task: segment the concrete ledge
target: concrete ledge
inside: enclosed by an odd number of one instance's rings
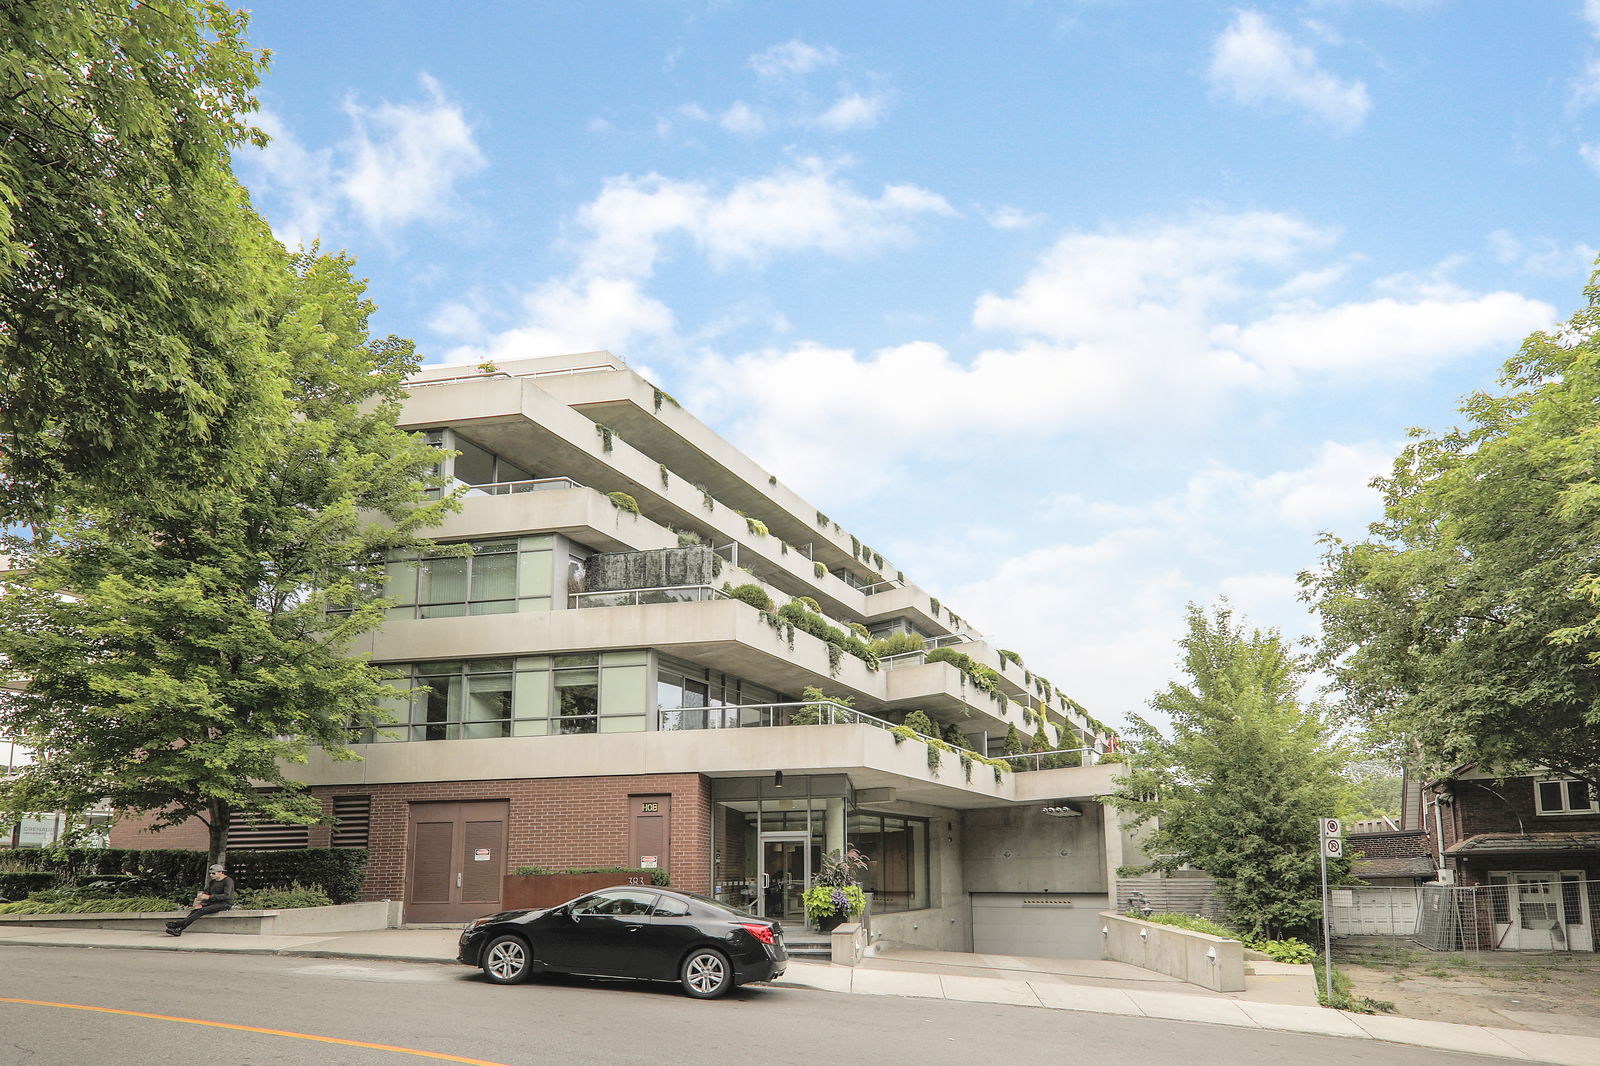
[[[869,942],[869,934],[865,924],[857,922],[846,922],[836,927],[830,934],[831,964],[853,967],[859,965],[865,955]]]
[[[191,928],[212,933],[252,935],[309,935],[399,928],[399,901],[386,901],[281,910],[232,910],[203,917]],[[135,931],[162,931],[166,922],[188,914],[187,908],[163,912],[115,912],[84,914],[0,914],[0,927],[91,929],[113,929]]]
[[[1124,962],[1171,976],[1213,991],[1228,992],[1244,991],[1244,949],[1241,942],[1132,918],[1115,912],[1102,912],[1102,959]]]

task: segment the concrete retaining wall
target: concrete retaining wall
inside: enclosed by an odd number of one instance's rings
[[[398,901],[377,901],[363,903],[283,910],[232,910],[204,917],[191,927],[196,932],[254,935],[310,935],[398,928],[400,924],[400,905]],[[104,928],[161,931],[166,922],[186,915],[186,910],[150,913],[123,912],[91,914],[0,914],[0,926],[18,927],[91,929]]]
[[[1131,918],[1114,912],[1102,912],[1102,958],[1127,963],[1169,975],[1214,991],[1244,991],[1244,948],[1241,942]]]

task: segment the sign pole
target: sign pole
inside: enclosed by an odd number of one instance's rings
[[[1325,983],[1325,1005],[1331,1008],[1333,1004],[1332,993],[1332,970],[1330,924],[1330,907],[1327,874],[1327,861],[1326,846],[1319,849],[1323,910],[1324,967]]]
[[[1336,817],[1318,818],[1320,843],[1319,849],[1322,891],[1325,988],[1325,1003],[1331,1008],[1333,1001],[1332,993],[1331,922],[1331,907],[1327,871],[1327,859],[1331,856],[1336,857],[1342,855],[1342,822]]]

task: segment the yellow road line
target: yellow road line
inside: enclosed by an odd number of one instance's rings
[[[143,1018],[285,1037],[400,1053],[477,1066],[507,1066],[500,1063],[410,1048],[260,1027],[104,1007],[6,997],[0,997],[0,1003],[11,1003],[86,1011]]]

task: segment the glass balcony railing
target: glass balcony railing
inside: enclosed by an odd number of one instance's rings
[[[584,487],[570,478],[562,477],[516,481],[473,485],[459,482],[457,484],[466,484],[465,496],[500,495],[579,488]]]
[[[701,602],[731,598],[719,588],[707,585],[682,585],[626,590],[572,593],[569,600],[571,606],[577,608],[633,606],[656,604]]]

